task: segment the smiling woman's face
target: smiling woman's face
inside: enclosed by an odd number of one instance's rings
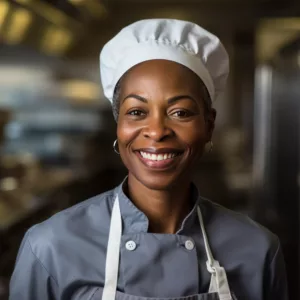
[[[164,60],[152,60],[138,65],[131,69],[122,80],[120,90],[120,105],[117,132],[120,155],[131,176],[150,189],[165,190],[190,179],[191,170],[202,154],[206,143],[210,141],[214,125],[215,113],[214,109],[208,112],[205,109],[203,90],[200,79],[192,71],[177,63]]]

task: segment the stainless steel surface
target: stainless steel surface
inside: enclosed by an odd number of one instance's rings
[[[272,153],[272,129],[272,115],[273,103],[272,99],[273,77],[273,70],[271,66],[265,65],[257,67],[255,75],[255,88],[254,111],[254,116],[253,125],[254,129],[253,150],[253,167],[252,171],[253,177],[253,182],[251,208],[251,212],[256,218],[260,218],[259,214],[269,214],[270,218],[275,213],[272,204],[273,203],[267,200],[270,199],[272,191],[271,183],[272,171],[272,161],[271,157]]]
[[[294,266],[300,266],[300,247],[299,243],[300,231],[300,188],[298,182],[300,167],[300,92],[300,67],[298,63],[300,44],[298,41],[295,48],[288,45],[279,52],[277,58],[272,64],[272,68],[263,66],[258,69],[256,85],[257,91],[255,101],[256,112],[254,122],[254,147],[253,176],[254,182],[252,210],[254,217],[273,231],[280,237],[285,255],[291,299],[298,299],[300,294],[299,285],[299,268]]]

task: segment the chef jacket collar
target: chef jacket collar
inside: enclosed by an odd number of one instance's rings
[[[149,221],[146,215],[135,206],[132,201],[128,198],[124,192],[124,188],[127,184],[127,177],[120,186],[115,189],[115,195],[119,196],[120,209],[123,221],[123,234],[138,233],[144,232],[148,232],[149,225]],[[200,198],[198,190],[192,182],[191,186],[192,190],[191,195],[191,200],[194,204],[192,209],[183,221],[180,228],[177,232],[177,234],[184,234],[188,232],[194,225],[197,220],[197,207],[200,202]]]

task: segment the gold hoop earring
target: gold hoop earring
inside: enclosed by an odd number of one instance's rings
[[[113,148],[114,152],[118,154],[119,155],[120,154],[118,150],[117,149],[118,140],[116,139],[113,144]]]

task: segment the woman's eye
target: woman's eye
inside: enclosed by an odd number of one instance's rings
[[[175,112],[172,114],[172,115],[176,117],[181,118],[187,117],[191,115],[192,114],[187,111],[183,110],[179,110]]]
[[[143,116],[145,113],[143,111],[139,110],[133,110],[129,112],[128,115],[135,116]]]

